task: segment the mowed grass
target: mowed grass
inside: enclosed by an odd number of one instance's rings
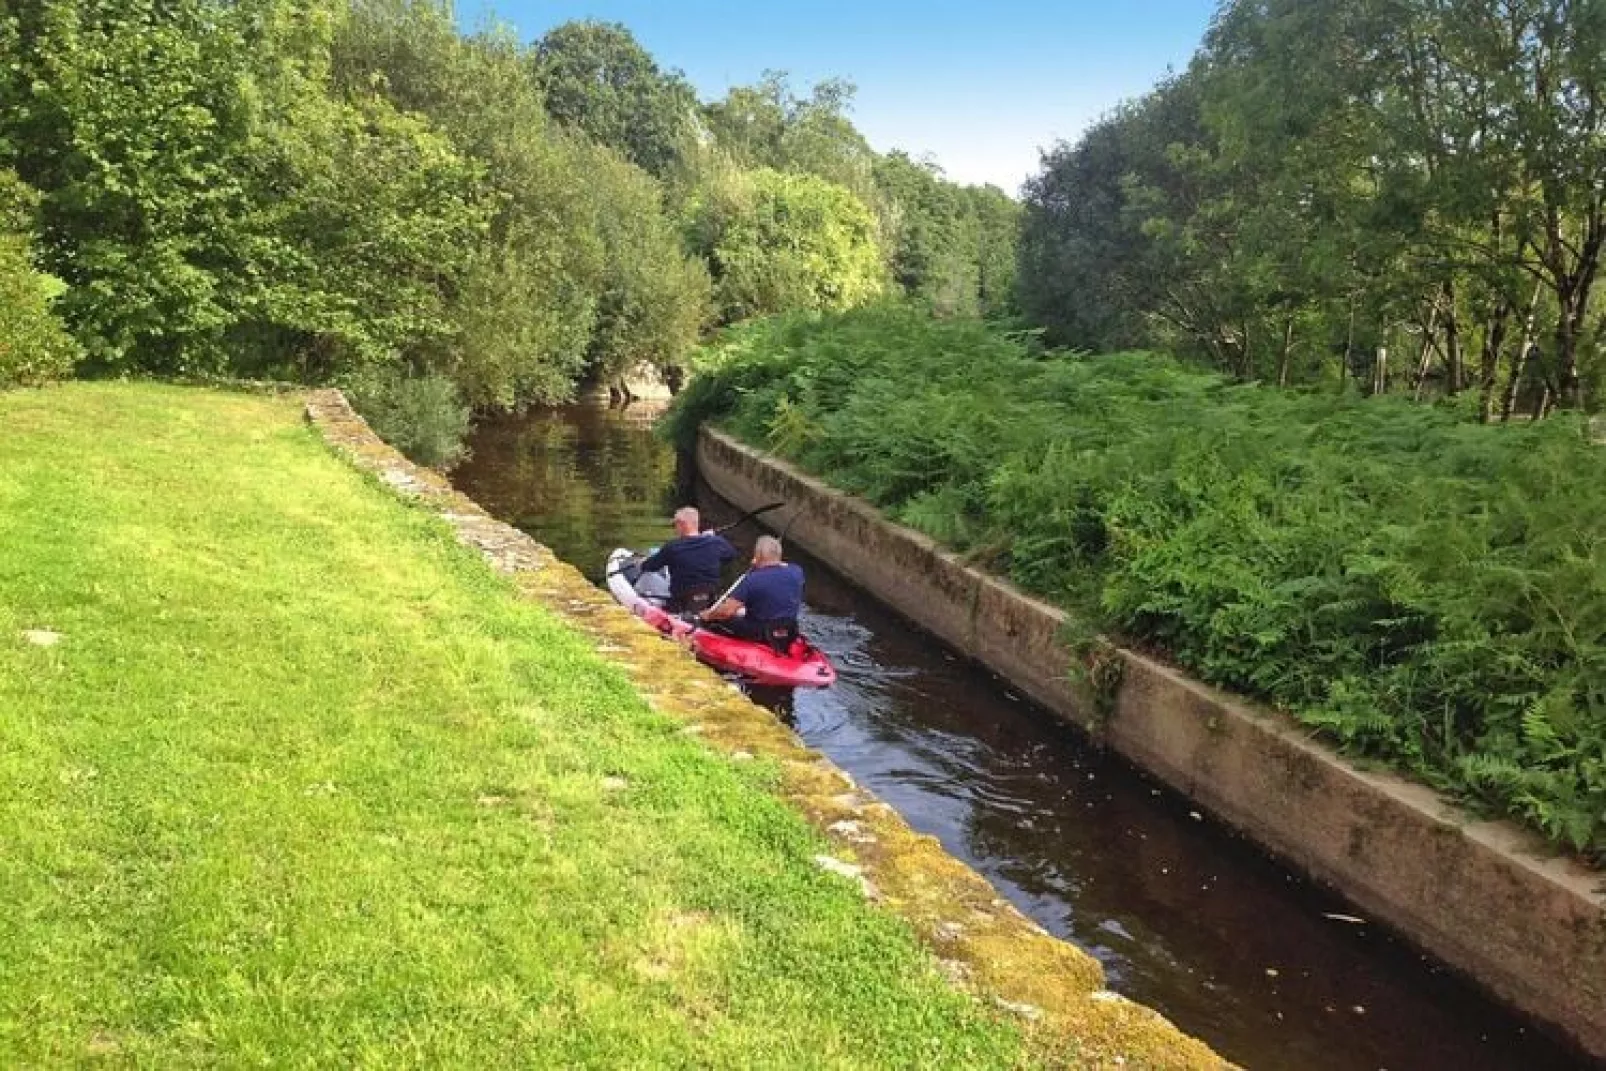
[[[620,674],[545,610],[521,602],[430,515],[408,507],[331,455],[301,422],[298,402],[148,385],[94,384],[0,395],[0,1064],[485,1066],[982,1066],[1018,1063],[1022,1041],[1012,1027],[946,984],[903,926],[811,860],[825,845],[765,789],[773,769],[719,759],[648,708]],[[40,647],[21,635],[44,628],[62,638]]]

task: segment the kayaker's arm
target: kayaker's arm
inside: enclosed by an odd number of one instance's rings
[[[733,617],[742,611],[743,607],[741,602],[734,598],[727,596],[723,601],[698,616],[698,620],[709,623],[725,620]]]

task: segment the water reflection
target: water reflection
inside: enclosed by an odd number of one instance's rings
[[[638,405],[623,409],[579,405],[488,419],[477,427],[470,443],[472,456],[453,473],[453,481],[492,514],[522,528],[595,581],[601,579],[607,552],[617,546],[642,547],[663,542],[669,535],[668,518],[674,507],[676,461],[673,451],[651,434],[651,422],[663,409]]]

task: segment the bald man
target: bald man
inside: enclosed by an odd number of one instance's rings
[[[700,612],[710,606],[718,590],[723,566],[738,556],[736,549],[717,532],[701,532],[700,515],[695,507],[684,506],[674,514],[675,537],[641,563],[642,573],[668,568],[670,581],[670,599],[666,607],[672,613]]]
[[[797,634],[797,620],[801,610],[804,580],[802,567],[784,561],[781,540],[767,534],[758,539],[752,558],[752,567],[721,603],[699,616],[698,620],[741,638],[767,642],[778,651],[785,651]]]

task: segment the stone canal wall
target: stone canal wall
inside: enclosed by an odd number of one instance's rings
[[[821,755],[807,748],[768,711],[751,702],[676,644],[662,638],[528,535],[490,516],[436,472],[417,467],[379,439],[337,390],[314,391],[307,403],[308,420],[335,449],[401,495],[435,511],[452,529],[458,541],[479,553],[525,597],[535,600],[593,639],[604,654],[626,671],[653,706],[732,761],[772,761],[778,773],[776,790],[818,830],[829,846],[814,862],[854,883],[866,897],[902,917],[931,950],[935,964],[957,984],[1021,1022],[1034,1052],[1049,1067],[1207,1069],[1228,1067],[1220,1057],[1155,1012],[1106,990],[1102,966],[1084,951],[1053,937],[1003,899],[984,878],[947,853],[934,838],[916,833],[892,808],[874,798]]]
[[[1597,1057],[1606,1059],[1606,905],[1600,874],[1553,855],[1535,838],[1507,823],[1476,822],[1428,789],[1400,778],[1355,769],[1290,719],[1214,690],[1149,657],[1117,648],[1102,655],[1103,697],[1074,682],[1061,611],[967,565],[920,533],[891,523],[870,506],[715,430],[703,428],[697,447],[698,472],[717,493],[742,509],[781,499],[789,506],[764,518],[773,527],[791,526],[789,537],[922,628],[986,666],[1057,715],[1092,731],[1144,769],[1174,787],[1302,872],[1331,887],[1508,1002],[1559,1029]]]

